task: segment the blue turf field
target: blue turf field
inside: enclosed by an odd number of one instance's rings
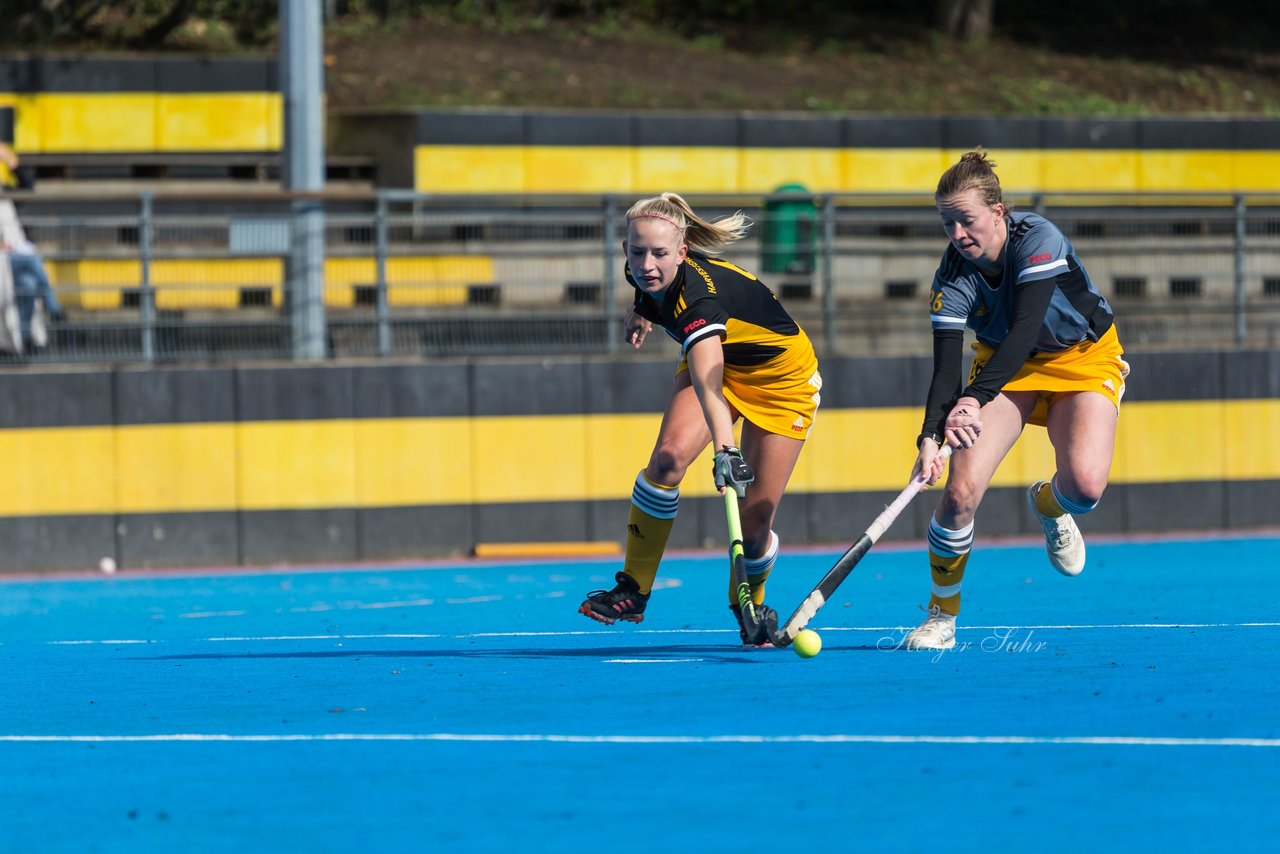
[[[615,562],[464,563],[413,568],[26,579],[0,581],[0,851],[164,851],[620,850],[721,851],[750,847],[855,850],[1127,849],[1266,850],[1280,834],[1280,694],[1274,657],[1280,630],[1274,599],[1280,539],[1260,537],[1141,542],[1093,542],[1085,574],[1065,580],[1050,569],[1039,545],[980,545],[969,565],[958,650],[941,654],[894,651],[930,586],[920,548],[873,550],[814,622],[826,642],[822,655],[804,662],[787,650],[741,650],[725,601],[725,558],[708,554],[669,558],[643,626],[603,627],[575,613],[586,590],[611,585]],[[838,555],[787,554],[770,583],[770,601],[786,615]]]

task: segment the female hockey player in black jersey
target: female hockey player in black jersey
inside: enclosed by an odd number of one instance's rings
[[[702,219],[678,194],[667,193],[635,203],[627,213],[626,278],[636,290],[634,306],[625,321],[625,339],[639,349],[656,323],[680,344],[682,358],[649,463],[635,478],[628,521],[625,562],[612,590],[591,592],[578,610],[587,617],[610,624],[618,620],[641,622],[677,511],[680,485],[689,467],[710,442],[714,449],[713,480],[718,489],[733,489],[742,497],[741,518],[748,577],[756,605],[763,605],[766,580],[778,555],[779,541],[771,526],[785,489],[813,423],[821,385],[816,356],[808,338],[767,287],[750,272],[716,257],[721,249],[744,236],[751,221],[740,213],[713,222]],[[763,645],[765,636],[748,637],[731,591],[730,607],[737,615],[744,645]],[[741,449],[737,448],[732,428],[739,417],[743,419]]]

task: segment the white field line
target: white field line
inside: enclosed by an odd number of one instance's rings
[[[282,642],[324,640],[414,639],[441,639],[501,638],[601,636],[600,630],[546,631],[486,632],[455,634],[433,633],[385,633],[272,636],[230,636],[190,639],[199,642]],[[1240,623],[1148,623],[993,625],[960,626],[957,631],[963,633],[982,631],[1009,630],[1033,631],[1040,630],[1154,629],[1171,630],[1179,629],[1250,628],[1280,628],[1280,622],[1244,622]],[[695,635],[736,633],[736,629],[638,629],[628,633],[639,635]],[[50,645],[106,645],[147,644],[159,642],[151,639],[120,639],[102,640],[79,639],[45,641]],[[824,633],[847,632],[906,632],[915,626],[825,627],[817,625],[816,630]]]
[[[737,734],[710,736],[653,735],[479,734],[440,733],[360,733],[260,734],[176,733],[170,734],[114,735],[0,735],[0,743],[190,743],[213,742],[247,743],[318,742],[465,742],[473,743],[662,744],[700,745],[707,744],[909,744],[1091,746],[1280,748],[1280,738],[1219,738],[1132,736],[1082,736],[1068,737],[1001,735],[953,735],[835,734],[761,735]]]

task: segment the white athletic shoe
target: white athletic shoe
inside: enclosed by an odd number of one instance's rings
[[[1039,481],[1029,487],[1027,493],[1027,501],[1033,513],[1039,521],[1045,536],[1047,553],[1051,563],[1057,571],[1068,576],[1078,576],[1085,567],[1086,550],[1082,535],[1070,514],[1054,518],[1042,515],[1036,505],[1036,496],[1044,481]]]
[[[946,650],[955,647],[955,616],[941,611],[939,607],[935,605],[928,609],[928,615],[924,622],[906,636],[904,644],[907,650]]]

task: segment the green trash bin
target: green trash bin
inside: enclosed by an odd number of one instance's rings
[[[818,210],[813,198],[775,198],[771,195],[765,200],[761,236],[761,268],[764,273],[812,274],[816,267],[816,255]],[[803,185],[793,183],[780,186],[774,190],[774,194],[809,193]]]

